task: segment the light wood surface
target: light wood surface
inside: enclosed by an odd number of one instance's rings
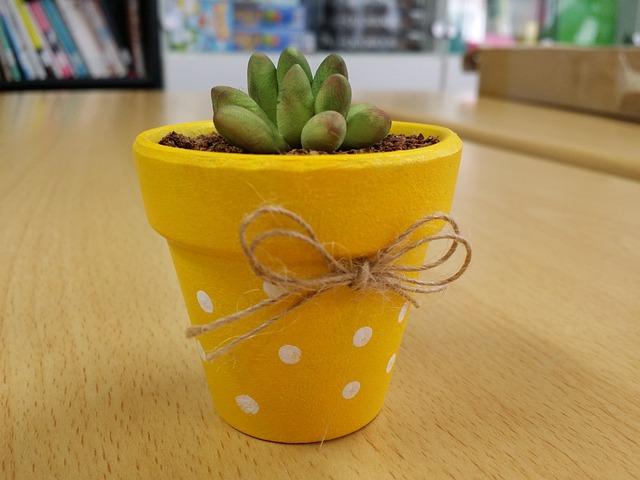
[[[594,114],[607,115],[640,123],[640,96],[636,85],[640,67],[640,51],[633,46],[587,47],[583,46],[557,45],[552,48],[534,45],[505,48],[483,48],[474,54],[478,61],[479,93],[483,95],[543,103],[553,107],[568,108]]]
[[[208,98],[140,92],[0,95],[0,479],[186,478],[261,479],[480,479],[638,479],[640,471],[640,183],[467,142],[454,210],[474,246],[474,259],[469,273],[443,294],[431,296],[412,314],[385,408],[372,424],[351,436],[319,445],[282,445],[255,440],[231,429],[215,416],[194,344],[183,337],[186,315],[166,244],[146,223],[129,148],[136,133],[151,126],[208,116]]]
[[[376,103],[390,113],[394,119],[407,120],[446,125],[455,130],[465,139],[532,154],[543,157],[635,179],[640,179],[640,124],[594,115],[488,97],[476,98],[470,95],[444,95],[437,93],[409,92],[395,93],[369,92],[361,95],[359,99]]]

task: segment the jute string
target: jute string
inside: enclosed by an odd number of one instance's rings
[[[203,358],[210,361],[229,352],[239,344],[252,338],[293,311],[326,291],[343,286],[356,290],[368,289],[383,292],[395,292],[413,305],[419,307],[415,294],[427,294],[440,291],[460,277],[470,264],[472,251],[470,244],[460,233],[459,227],[451,217],[441,212],[426,216],[414,223],[387,245],[370,256],[352,259],[334,257],[318,239],[310,225],[300,216],[280,206],[270,205],[259,208],[244,218],[239,229],[241,247],[254,273],[263,280],[280,288],[285,292],[276,297],[263,300],[247,308],[217,319],[209,323],[190,327],[185,331],[188,338],[197,337],[243,319],[261,310],[277,304],[288,303],[281,310],[257,326],[214,349],[204,353]],[[298,240],[308,244],[318,252],[326,264],[328,272],[312,278],[300,278],[289,273],[276,272],[258,259],[256,249],[267,240],[278,237]],[[426,243],[448,239],[451,243],[447,250],[435,260],[418,266],[396,264],[397,259]],[[441,266],[450,259],[460,245],[465,248],[465,259],[455,272],[440,280],[426,281],[410,278],[405,274],[423,272]],[[249,241],[247,231],[259,218],[266,215],[279,215],[289,218],[301,228],[302,232],[296,230],[277,228],[266,231]],[[424,236],[414,240],[410,238],[415,231],[427,224],[438,221],[445,222],[445,227],[450,227],[450,231]]]

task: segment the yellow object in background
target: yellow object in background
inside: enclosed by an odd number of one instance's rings
[[[438,144],[413,150],[352,155],[344,154],[311,156],[232,154],[184,150],[158,145],[158,141],[172,130],[188,135],[208,134],[214,128],[210,120],[157,128],[141,133],[133,144],[145,208],[151,225],[167,239],[192,324],[204,324],[278,294],[273,285],[265,284],[254,275],[240,249],[237,230],[244,216],[264,204],[278,204],[302,216],[336,255],[353,258],[369,255],[390,243],[397,235],[426,214],[449,211],[453,197],[462,145],[458,137],[447,128],[394,121],[391,133],[435,135],[441,140]],[[292,443],[318,441],[346,435],[369,423],[381,410],[406,323],[408,305],[396,294],[352,290],[346,287],[326,292],[219,359],[203,363],[216,410],[228,423],[247,434],[264,439]],[[270,244],[267,259],[297,271],[316,272],[322,265],[314,251],[285,238]],[[268,309],[201,338],[203,348],[207,351],[261,323],[278,311]],[[416,249],[402,258],[404,264],[418,265],[423,261],[426,249]],[[263,219],[265,228],[293,226],[278,218]],[[419,233],[427,234],[436,228],[427,226]]]

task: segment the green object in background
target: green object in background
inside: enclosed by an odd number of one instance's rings
[[[617,14],[617,2],[612,0],[559,0],[558,13],[555,28],[557,41],[585,46],[610,45],[615,44],[616,38]]]

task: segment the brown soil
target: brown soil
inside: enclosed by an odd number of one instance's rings
[[[161,139],[159,143],[162,145],[192,150],[231,153],[246,153],[240,148],[229,144],[223,137],[216,133],[207,134],[194,137],[189,137],[173,131]],[[415,135],[403,135],[389,134],[381,141],[369,147],[361,149],[339,150],[332,153],[347,154],[400,151],[403,150],[408,150],[431,145],[438,143],[439,139],[433,136],[426,137],[421,134]],[[312,151],[304,149],[294,149],[284,153],[297,155],[320,154],[332,154],[328,152]]]
[[[216,133],[207,134],[194,137],[189,137],[173,131],[160,140],[160,144],[162,145],[192,150],[234,153],[243,153],[242,149],[228,143],[223,137]]]

